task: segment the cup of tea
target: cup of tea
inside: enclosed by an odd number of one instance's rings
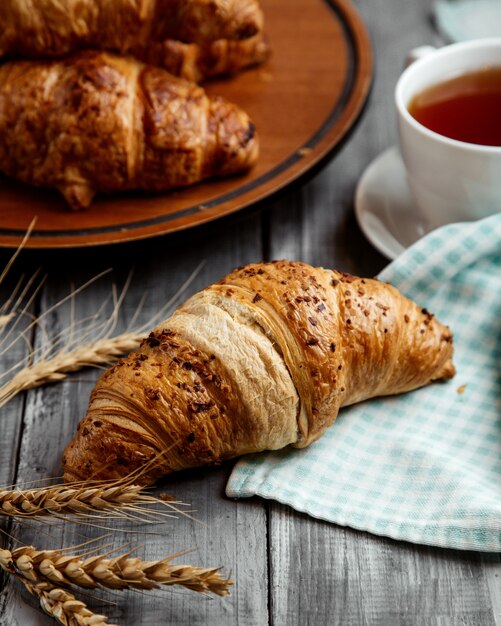
[[[429,229],[453,222],[476,220],[501,211],[501,38],[468,41],[451,45],[438,49],[429,49],[403,72],[396,86],[395,98],[398,115],[400,147],[406,170],[409,185],[418,209],[426,221]]]

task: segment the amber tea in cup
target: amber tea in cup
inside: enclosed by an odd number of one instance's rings
[[[399,132],[399,146],[405,166],[407,182],[416,208],[427,230],[451,223],[480,219],[501,211],[501,37],[465,41],[435,49],[423,47],[409,54],[417,59],[406,68],[397,83],[395,93]]]
[[[428,87],[413,97],[408,106],[409,113],[421,124],[432,131],[452,139],[474,144],[490,146],[501,146],[501,65],[484,67],[455,76]]]

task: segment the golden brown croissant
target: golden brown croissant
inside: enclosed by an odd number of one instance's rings
[[[402,393],[454,375],[452,334],[431,315],[386,283],[293,262],[282,261],[241,267],[222,280],[192,297],[143,341],[139,350],[120,361],[100,378],[91,396],[87,415],[80,423],[76,437],[66,448],[63,459],[66,480],[119,477],[155,459],[141,478],[146,484],[172,471],[220,461],[243,454],[288,446],[304,447],[317,439],[335,420],[340,408],[372,397]]]
[[[25,182],[59,189],[73,209],[88,206],[96,192],[141,189],[159,191],[192,184],[206,178],[243,172],[253,165],[257,158],[258,144],[253,124],[242,110],[220,98],[209,98],[199,86],[172,76],[163,70],[142,64],[131,58],[124,58],[101,52],[84,52],[63,61],[21,61],[7,63],[0,67],[0,170]]]
[[[137,56],[146,62],[162,67],[174,75],[196,82],[200,82],[213,77],[234,74],[248,67],[264,62],[269,57],[269,44],[264,34],[260,33],[252,37],[241,41],[223,39],[203,45],[183,43],[176,40],[167,40],[151,46],[144,52],[144,57],[140,51]]]
[[[167,39],[175,39],[190,42],[204,43],[221,39],[245,39],[261,31],[263,19],[257,0],[15,0],[0,0],[0,56],[7,55],[39,57],[59,56],[85,48],[95,48],[112,50],[124,53],[146,48],[152,44]]]

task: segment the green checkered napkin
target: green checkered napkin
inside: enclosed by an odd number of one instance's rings
[[[436,0],[433,9],[436,24],[443,35],[451,42],[456,42],[488,37],[501,37],[501,2],[497,0]]]
[[[400,540],[453,548],[500,552],[501,543],[501,213],[479,222],[449,225],[433,232],[413,246],[383,271],[380,278],[393,284],[418,303],[434,312],[454,332],[456,377],[447,383],[437,384],[397,397],[373,400],[342,410],[336,422],[318,442],[303,450],[290,449],[246,457],[235,466],[225,492],[232,497],[261,496],[279,501],[318,518]]]

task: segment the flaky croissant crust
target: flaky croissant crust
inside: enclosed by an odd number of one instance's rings
[[[102,49],[131,54],[140,53],[139,58],[145,58],[144,51],[152,44],[169,39],[199,43],[206,43],[221,39],[247,39],[262,30],[263,16],[256,0],[13,0],[1,0],[0,5],[0,56],[57,57],[83,49]]]
[[[386,283],[302,264],[285,261],[251,265],[236,270],[225,278],[192,297],[143,341],[141,348],[103,374],[91,396],[88,412],[64,455],[65,479],[116,477],[136,469],[162,453],[141,479],[148,483],[171,471],[220,461],[246,453],[288,446],[304,447],[319,438],[335,420],[340,408],[371,397],[403,393],[438,379],[448,379],[454,375],[451,332],[431,315]]]
[[[268,39],[260,33],[252,37],[244,40],[233,40],[223,39],[204,45],[183,43],[176,40],[169,39],[149,46],[144,52],[136,54],[140,60],[163,68],[172,74],[198,83],[209,78],[234,74],[248,67],[262,63],[268,58],[270,51]]]
[[[59,61],[25,61],[9,62],[0,66],[0,171],[30,184],[59,189],[73,209],[89,206],[95,193],[137,189],[160,191],[193,184],[209,177],[230,175],[248,170],[257,160],[258,144],[254,126],[244,111],[221,98],[209,98],[200,86],[174,77],[162,69],[143,64],[131,57],[122,57],[104,52],[85,51]]]

